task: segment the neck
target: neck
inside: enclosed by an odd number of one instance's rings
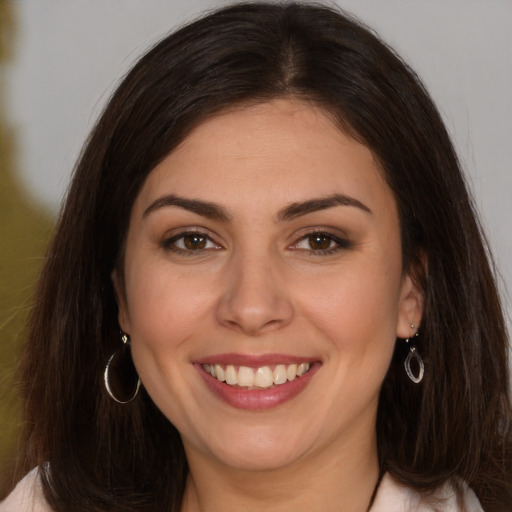
[[[379,469],[375,437],[367,444],[363,445],[359,443],[343,447],[330,445],[326,450],[315,453],[294,462],[285,467],[268,471],[247,471],[220,466],[218,463],[197,454],[187,453],[189,461],[190,471],[183,501],[182,512],[223,512],[227,510],[242,510],[246,512],[259,512],[268,510],[274,512],[289,512],[302,509],[317,510],[324,512],[360,512],[367,511],[375,488],[378,482]]]

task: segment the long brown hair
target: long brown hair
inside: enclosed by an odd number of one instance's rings
[[[405,484],[426,493],[446,481],[466,482],[474,489],[487,512],[505,511],[512,504],[512,444],[506,329],[487,248],[450,140],[434,105],[414,72],[367,28],[341,12],[316,5],[271,3],[238,4],[215,12],[184,27],[164,39],[140,59],[115,92],[91,134],[80,157],[39,284],[24,363],[27,428],[25,468],[39,464],[48,503],[57,511],[100,510],[179,510],[188,468],[179,434],[143,390],[133,402],[124,406],[113,402],[104,391],[102,373],[109,356],[120,345],[116,301],[111,282],[112,269],[122,266],[124,238],[132,205],[147,175],[196,126],[225,108],[292,95],[322,106],[342,129],[371,148],[397,201],[401,226],[404,270],[413,273],[425,292],[425,313],[417,346],[427,366],[423,382],[416,387],[405,377],[400,339],[381,393],[377,424],[380,467]]]

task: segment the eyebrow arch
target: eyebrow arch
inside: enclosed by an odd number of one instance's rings
[[[335,194],[321,198],[316,198],[300,202],[293,203],[280,210],[277,216],[277,222],[288,221],[307,214],[337,206],[349,206],[358,208],[368,213],[372,213],[370,209],[357,199],[341,194]],[[143,213],[143,219],[151,213],[159,209],[171,206],[176,206],[208,218],[223,221],[230,221],[231,217],[225,209],[221,206],[211,202],[195,199],[188,199],[171,194],[162,197],[154,201]]]
[[[222,206],[206,201],[194,199],[189,199],[170,194],[162,197],[154,201],[143,213],[143,218],[147,217],[150,213],[162,208],[172,206],[176,206],[205,217],[217,220],[226,221],[231,220],[231,217]]]
[[[365,204],[354,198],[341,194],[336,194],[321,198],[316,198],[302,202],[293,203],[287,206],[280,211],[277,216],[277,222],[288,221],[307,214],[326,209],[337,206],[348,206],[358,208],[365,212],[372,214],[372,212]]]

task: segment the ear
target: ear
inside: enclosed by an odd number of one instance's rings
[[[111,275],[111,279],[112,281],[118,307],[118,322],[121,329],[125,334],[130,334],[131,330],[131,325],[128,310],[126,292],[123,277],[119,273],[118,269],[114,269]]]
[[[396,336],[399,338],[410,338],[417,332],[423,316],[424,304],[424,293],[409,273],[403,277],[400,294]]]

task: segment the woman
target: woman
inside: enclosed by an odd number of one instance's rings
[[[437,111],[414,73],[369,31],[341,13],[317,5],[240,4],[217,11],[167,37],[138,62],[119,87],[93,131],[78,164],[40,282],[25,359],[25,388],[28,419],[24,471],[33,468],[0,510],[27,509],[35,503],[43,510],[133,510],[198,511],[308,508],[321,511],[458,510],[495,512],[509,510],[512,502],[510,405],[506,330],[487,251],[454,151]]]

